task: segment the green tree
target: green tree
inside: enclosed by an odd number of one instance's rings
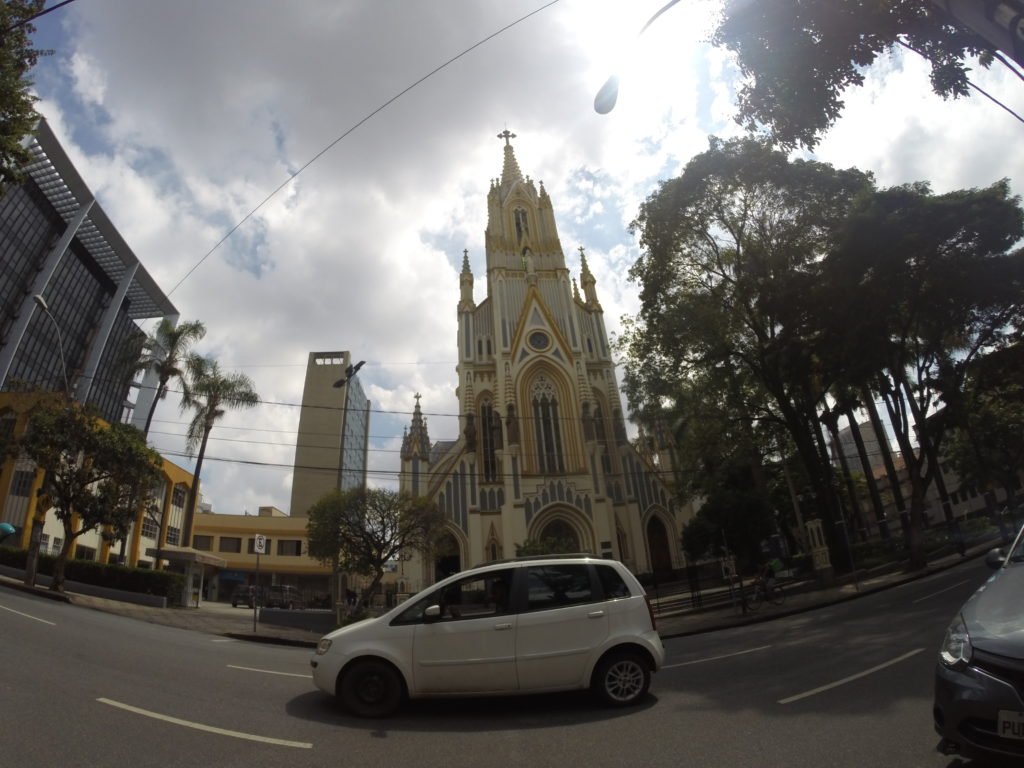
[[[259,402],[259,397],[250,378],[244,374],[235,372],[223,372],[216,360],[191,354],[186,365],[187,385],[181,401],[181,411],[195,410],[186,434],[186,449],[190,456],[198,451],[193,481],[190,488],[185,517],[182,546],[190,548],[201,472],[209,435],[218,420],[222,418],[228,409],[254,408]]]
[[[143,433],[148,436],[154,413],[160,401],[165,399],[170,383],[174,380],[181,382],[184,387],[187,381],[185,374],[191,347],[205,336],[206,330],[203,323],[199,321],[191,321],[176,325],[164,317],[143,344],[143,352],[136,366],[137,370],[152,370],[158,375],[158,386],[147,416]]]
[[[120,502],[126,488],[142,478],[153,479],[158,476],[161,460],[159,454],[148,448],[141,432],[128,424],[105,424],[91,407],[69,406],[62,398],[43,401],[32,410],[26,433],[19,439],[19,447],[45,474],[40,494],[48,500],[64,530],[64,542],[56,561],[51,590],[63,590],[65,565],[71,546],[78,537],[101,526],[110,526],[116,530],[126,530],[135,516],[135,505]]]
[[[31,157],[22,144],[23,139],[33,131],[38,118],[33,106],[36,99],[30,92],[32,81],[28,79],[28,74],[40,56],[50,53],[33,48],[30,39],[36,28],[32,24],[27,23],[0,35],[0,196],[9,186],[19,184],[23,177],[23,167]],[[43,9],[46,0],[5,0],[0,6],[0,30],[5,30],[33,16]]]
[[[745,465],[755,488],[766,485],[756,477],[770,441],[757,437],[757,429],[782,428],[799,453],[828,533],[839,513],[817,411],[831,382],[816,353],[813,297],[822,260],[832,247],[835,235],[854,199],[874,186],[870,175],[853,169],[840,171],[820,162],[792,161],[760,140],[746,139],[723,141],[712,137],[708,150],[692,159],[680,177],[666,182],[644,202],[632,229],[639,232],[643,254],[630,271],[630,278],[640,285],[641,311],[625,329],[621,347],[628,358],[625,389],[635,411],[641,413],[680,408],[691,432],[698,430],[710,402],[729,451],[721,465],[730,473]],[[705,433],[713,441],[715,427]]]
[[[919,183],[873,192],[859,199],[836,237],[836,245],[823,266],[819,288],[819,338],[831,340],[817,348],[824,367],[842,372],[847,381],[858,378],[883,404],[906,468],[909,490],[911,567],[924,567],[922,531],[926,493],[938,470],[948,419],[943,415],[928,418],[942,397],[956,404],[964,387],[965,376],[979,356],[1012,343],[1024,321],[1024,252],[1010,250],[1024,233],[1024,211],[1004,180],[989,187],[934,195],[926,184]]]
[[[407,557],[414,551],[427,552],[435,545],[444,528],[444,515],[432,501],[385,489],[356,488],[348,491],[332,491],[317,501],[308,511],[307,532],[309,554],[337,572],[346,572],[370,577],[370,581],[359,598],[359,605],[365,604],[381,582],[387,563]]]
[[[775,141],[788,149],[801,145],[813,149],[822,134],[838,119],[844,105],[842,97],[847,88],[863,84],[865,69],[882,55],[901,45],[911,49],[931,62],[931,89],[944,98],[968,96],[968,61],[974,57],[987,68],[995,58],[987,42],[958,26],[932,3],[915,0],[729,0],[712,39],[714,44],[733,52],[744,80],[739,89],[737,121],[752,131],[765,127]]]

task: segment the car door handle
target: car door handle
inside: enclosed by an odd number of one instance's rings
[[[512,623],[501,623],[495,625],[494,628],[497,632],[498,631],[508,630],[512,628]]]
[[[599,618],[603,617],[605,613],[603,610],[598,610],[587,613],[587,617],[592,619]]]

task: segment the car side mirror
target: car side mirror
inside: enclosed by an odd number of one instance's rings
[[[1006,553],[1001,548],[994,548],[987,553],[985,561],[987,566],[993,570],[997,570],[1002,567],[1006,557]]]
[[[441,616],[441,607],[437,604],[428,606],[424,611],[423,615],[425,622],[431,622],[439,620]]]

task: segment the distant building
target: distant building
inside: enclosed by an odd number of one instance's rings
[[[456,440],[431,443],[418,394],[401,449],[400,490],[436,501],[447,518],[446,536],[437,551],[402,564],[404,588],[412,592],[444,575],[488,561],[514,557],[523,542],[554,540],[571,549],[619,559],[639,573],[667,573],[682,566],[681,529],[693,510],[679,507],[667,485],[668,478],[648,453],[641,455],[628,441],[613,360],[594,278],[582,248],[579,286],[567,268],[548,191],[521,173],[506,130],[502,178],[493,180],[487,197],[488,221],[485,235],[487,298],[475,304],[468,252],[463,254],[458,306],[457,368],[460,433]]]
[[[347,490],[364,486],[366,479],[370,402],[365,396],[358,376],[347,377],[346,370],[352,363],[350,352],[310,352],[305,379],[296,445],[290,513],[293,517],[303,517],[314,503],[331,490]]]
[[[831,444],[832,461],[837,467],[840,463],[840,453],[844,457],[851,471],[866,474],[853,435],[853,429],[850,425],[838,432],[839,438],[838,444]],[[872,472],[877,473],[878,470],[884,470],[884,461],[882,455],[881,443],[870,421],[863,423],[858,423],[857,427],[864,445],[866,455]]]

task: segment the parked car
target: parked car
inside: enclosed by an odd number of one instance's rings
[[[322,690],[338,697],[353,715],[376,718],[393,714],[405,697],[530,693],[589,688],[609,706],[637,704],[648,692],[652,674],[663,664],[664,652],[649,601],[636,577],[620,562],[583,555],[525,558],[489,564],[447,577],[379,617],[343,627],[323,637],[311,659],[314,682]]]
[[[296,587],[284,585],[272,585],[267,590],[265,605],[269,608],[280,608],[291,610],[305,608],[305,602],[301,593]]]
[[[947,630],[940,651],[935,680],[934,713],[935,729],[942,738],[938,749],[946,754],[958,754],[965,757],[1004,756],[1024,758],[1024,530],[1023,526],[1008,550],[996,549],[988,553],[987,564],[997,572],[968,599]]]
[[[231,603],[232,607],[237,607],[240,605],[250,608],[254,608],[258,598],[260,606],[265,603],[265,590],[259,589],[255,586],[249,585],[239,585],[234,590],[232,594]]]

